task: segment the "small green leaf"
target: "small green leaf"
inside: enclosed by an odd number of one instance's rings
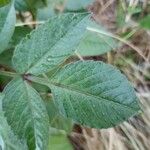
[[[49,136],[47,131],[49,130],[48,117],[44,104],[38,93],[25,81],[24,82],[21,78],[17,78],[12,81],[8,84],[4,90],[5,98],[4,96],[3,104],[3,108],[8,121],[15,134],[19,135],[20,138],[26,138],[29,149],[33,150],[34,149],[45,150],[47,149],[48,141],[48,136]]]
[[[27,150],[27,147],[24,141],[21,141],[17,139],[17,138],[11,130],[10,127],[7,122],[6,117],[5,119],[4,114],[1,108],[0,111],[0,149],[3,150]],[[1,103],[4,96],[4,94],[3,96],[0,92],[0,103]]]
[[[140,25],[140,26],[146,29],[150,29],[150,15],[147,16],[142,19],[141,18]]]
[[[115,49],[118,47],[118,42],[112,38],[108,36],[104,35],[96,34],[95,33],[88,30],[87,30],[85,35],[84,36],[83,40],[81,41],[77,49],[78,53],[82,56],[93,56],[100,55]],[[89,26],[95,29],[102,30],[100,31],[105,32],[109,34],[109,33],[102,25],[98,25],[92,22]]]
[[[76,14],[68,13],[70,14],[65,14],[51,18],[48,22],[43,25],[42,25],[36,30],[29,35],[16,47],[13,58],[13,65],[17,72],[22,73],[27,73],[37,75],[50,71],[63,62],[74,53],[83,36],[87,26],[90,21],[89,16],[87,13]]]
[[[9,41],[10,41],[14,31],[15,27],[16,20],[16,16],[14,7],[14,3],[12,1],[12,3],[0,8],[0,53],[6,49],[8,45]]]
[[[105,64],[101,62],[88,61],[82,62],[79,61],[73,64],[68,65],[56,73],[54,77],[50,80],[51,84],[50,88],[51,88],[56,106],[59,108],[61,114],[62,114],[66,117],[72,118],[75,121],[80,124],[96,128],[107,128],[118,124],[132,116],[136,114],[139,110],[137,99],[135,92],[133,88],[129,83],[127,79],[120,72],[110,65]]]

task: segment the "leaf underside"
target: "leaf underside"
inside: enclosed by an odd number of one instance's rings
[[[44,150],[47,148],[48,142],[48,132],[49,126],[48,121],[48,117],[44,104],[39,95],[27,82],[22,80],[21,78],[17,78],[10,82],[6,87],[4,91],[5,95],[3,102],[3,108],[9,124],[13,130],[15,134],[19,135],[20,138],[26,138],[29,149],[37,149]]]
[[[68,65],[55,74],[55,76],[51,79],[51,83],[50,87],[52,90],[53,95],[56,106],[59,108],[61,114],[67,117],[71,118],[78,123],[88,126],[96,128],[107,128],[116,125],[121,122],[127,119],[136,113],[139,109],[135,92],[133,88],[129,83],[127,79],[117,70],[110,65],[105,64],[101,62],[88,61],[84,62],[79,62],[72,64]]]

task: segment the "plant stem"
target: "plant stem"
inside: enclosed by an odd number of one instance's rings
[[[39,84],[44,85],[48,87],[50,87],[52,84],[57,85],[57,83],[53,83],[48,80],[48,76],[47,78],[38,77],[33,75],[24,74],[26,75],[22,75],[23,79],[29,81],[34,82]],[[13,77],[19,76],[19,74],[11,72],[5,71],[0,70],[0,75],[15,78]]]
[[[34,76],[30,75],[25,77],[27,78],[26,79],[33,82],[38,83],[42,85],[49,86],[50,84],[50,82],[46,79]]]
[[[9,77],[13,77],[17,76],[17,74],[12,72],[4,71],[0,70],[0,75]]]
[[[46,79],[38,77],[31,75],[24,75],[24,79],[37,83],[48,86],[49,84],[50,86],[50,82]],[[0,75],[9,77],[13,77],[11,78],[18,76],[18,74],[16,73],[5,71],[0,70]]]

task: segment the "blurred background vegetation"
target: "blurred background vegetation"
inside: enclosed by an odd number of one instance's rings
[[[50,150],[73,150],[71,149],[79,150],[150,150],[150,72],[150,0],[15,0],[15,4],[17,19],[15,31],[11,41],[8,47],[0,56],[0,69],[10,70],[12,53],[16,45],[20,42],[22,38],[29,34],[36,27],[55,15],[63,13],[73,12],[77,13],[82,12],[91,12],[92,14],[91,18],[97,23],[94,28],[88,29],[83,41],[80,44],[74,57],[70,58],[67,62],[79,60],[88,60],[103,61],[114,65],[122,71],[128,78],[136,89],[137,96],[139,97],[142,110],[141,114],[114,128],[99,130],[86,128],[75,124],[70,120],[63,118],[55,107],[51,98],[51,91],[44,87],[34,84],[33,85],[40,93],[43,98],[49,114],[50,120],[52,137],[50,141]],[[0,91],[2,91],[5,86],[9,81],[9,79],[0,76]],[[10,0],[0,0],[0,8],[7,4]],[[50,77],[51,72],[47,73]]]

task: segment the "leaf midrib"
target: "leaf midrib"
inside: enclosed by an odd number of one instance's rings
[[[24,80],[23,83],[26,89],[25,92],[27,96],[28,101],[27,99],[27,101],[29,105],[28,104],[31,114],[32,114],[31,117],[32,123],[33,121],[32,126],[34,131],[34,135],[32,136],[34,136],[35,144],[37,139],[36,138],[36,132],[35,121],[33,115],[34,117],[34,112],[32,110],[32,105],[29,99],[30,98],[29,93],[28,86],[26,82]],[[34,109],[33,108],[33,110],[34,110]],[[34,137],[32,137],[32,138],[33,138]],[[36,147],[36,144],[35,145]]]
[[[36,66],[37,66],[37,64],[41,62],[43,58],[45,58],[56,45],[65,37],[66,37],[67,34],[72,31],[72,29],[76,27],[80,22],[85,19],[86,16],[82,18],[82,20],[80,20],[75,24],[76,25],[72,27],[68,30],[67,31],[57,42],[53,44],[54,45],[50,48],[51,49],[45,52],[47,53],[44,53],[42,57],[39,59],[37,59],[37,61],[29,67],[27,71],[26,72],[26,73],[30,73],[31,70]],[[72,53],[73,53],[73,52],[72,51]],[[71,56],[71,53],[70,54]],[[69,56],[68,55],[68,57],[69,57]],[[60,63],[59,62],[59,64],[60,64]]]
[[[63,89],[69,90],[83,95],[90,97],[94,97],[96,99],[101,100],[99,101],[105,100],[109,102],[110,103],[112,103],[116,105],[120,105],[122,107],[123,106],[133,111],[133,110],[136,111],[137,111],[137,108],[129,107],[128,105],[124,104],[114,101],[107,99],[103,97],[100,97],[96,96],[84,91],[82,91],[78,89],[71,87],[70,86],[59,83],[53,82],[50,81],[50,86],[49,84],[50,87],[53,86],[59,87]],[[100,99],[101,98],[103,99]]]

